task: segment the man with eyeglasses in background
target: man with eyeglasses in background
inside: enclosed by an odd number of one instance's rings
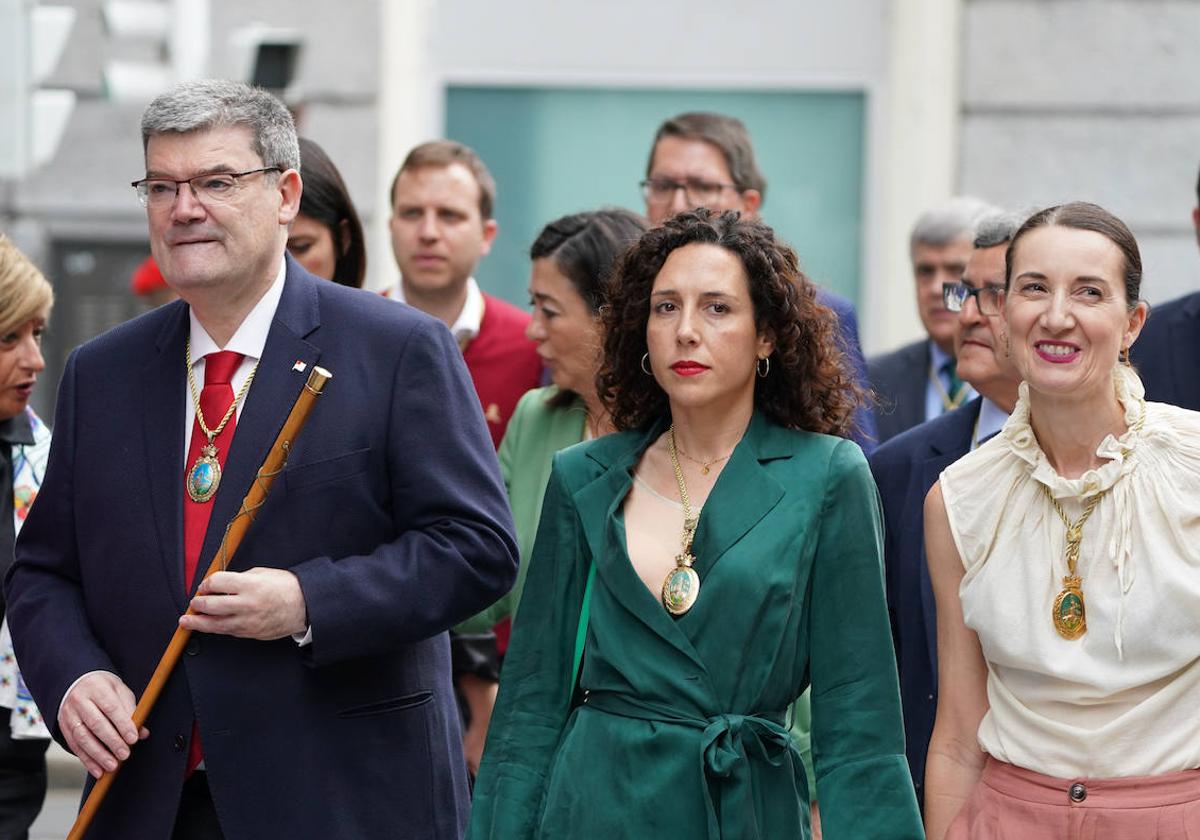
[[[84,344],[71,355],[63,374],[53,442],[41,494],[27,517],[7,584],[10,623],[25,678],[41,709],[58,711],[51,730],[97,776],[124,763],[88,835],[109,838],[320,838],[460,837],[467,816],[467,779],[451,685],[447,629],[500,597],[514,582],[517,554],[504,486],[468,372],[450,331],[435,318],[309,274],[285,253],[289,225],[298,212],[302,187],[298,141],[290,112],[267,92],[225,80],[181,83],[149,104],[142,118],[146,176],[133,184],[147,212],[152,253],[168,285],[182,297]],[[200,581],[315,365],[333,373],[229,568]],[[135,702],[178,625],[194,633],[141,732],[131,722]]]
[[[658,127],[652,145],[645,178],[640,184],[649,222],[654,226],[681,212],[701,206],[717,211],[735,210],[750,218],[758,218],[766,193],[766,179],[758,167],[750,137],[745,125],[735,118],[713,112],[688,112],[668,119]],[[860,346],[855,309],[849,301],[824,289],[818,289],[817,300],[835,312],[845,345],[862,386],[866,386],[866,369]],[[854,438],[867,453],[874,448],[876,441],[875,421],[870,410],[864,406],[857,412]]]
[[[907,755],[919,802],[923,804],[924,767],[937,704],[936,613],[923,549],[924,498],[942,470],[1000,431],[1016,403],[1020,378],[1010,361],[1002,314],[1005,280],[1005,253],[1020,221],[1016,216],[997,212],[982,218],[977,225],[972,249],[960,281],[943,283],[943,304],[954,316],[952,346],[960,375],[978,395],[964,405],[902,433],[880,446],[868,459],[883,503],[885,531],[885,581],[899,673]]]
[[[955,198],[922,214],[910,234],[910,255],[919,315],[926,337],[893,351],[873,357],[867,361],[868,378],[880,401],[875,413],[880,444],[904,431],[960,406],[976,396],[969,384],[956,373],[953,344],[958,318],[942,303],[943,284],[958,282],[971,255],[975,224],[984,216],[997,212],[994,208],[974,198]]]

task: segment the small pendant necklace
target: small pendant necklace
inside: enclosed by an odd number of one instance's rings
[[[258,367],[257,361],[215,430],[207,426],[201,407],[193,370],[189,338],[186,344],[186,364],[189,386],[197,423],[207,440],[195,462],[189,470],[185,480],[185,487],[189,497],[193,502],[202,503],[209,501],[216,494],[221,478],[222,471],[214,440],[222,431],[232,417],[237,405],[242,402],[251,384]]]
[[[708,475],[710,471],[711,467],[724,461],[731,457],[732,452],[724,456],[705,462],[691,456],[680,447],[676,447],[676,451],[686,459],[699,466],[701,469],[701,475]]]
[[[1052,609],[1052,620],[1056,630],[1065,640],[1076,640],[1086,633],[1086,613],[1081,578],[1076,571],[1079,557],[1083,526],[1108,490],[1091,497],[1084,503],[1082,513],[1076,521],[1072,522],[1046,485],[1041,485],[1043,491],[1066,528],[1065,555],[1068,573],[1063,579],[1063,589],[1055,599]]]
[[[693,567],[696,558],[692,555],[691,551],[698,520],[692,514],[690,501],[677,453],[673,423],[668,432],[668,449],[680,492],[684,521],[681,537],[681,552],[675,557],[676,567],[664,579],[661,597],[664,607],[673,615],[679,616],[688,612],[696,602],[700,589],[700,579]]]

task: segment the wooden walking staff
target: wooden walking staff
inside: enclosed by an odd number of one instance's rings
[[[204,574],[205,580],[217,571],[226,569],[269,492],[274,479],[285,466],[291,449],[316,401],[332,374],[321,367],[314,367],[275,442],[259,470],[238,512],[227,526],[220,545]],[[133,713],[132,720],[136,728],[141,729],[187,644],[191,631],[182,627],[177,627]],[[86,832],[120,768],[104,773],[93,787],[66,840],[81,840]],[[194,612],[189,606],[187,614]]]

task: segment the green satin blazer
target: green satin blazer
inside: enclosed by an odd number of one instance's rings
[[[679,619],[672,618],[636,574],[625,550],[622,504],[641,454],[664,428],[613,434],[557,454],[525,586],[524,606],[515,626],[474,797],[468,840],[531,840],[535,838],[786,840],[808,836],[808,783],[785,725],[785,710],[812,682],[812,736],[824,835],[829,840],[922,838],[923,833],[905,757],[899,695],[881,572],[881,519],[878,497],[864,457],[856,444],[829,436],[784,430],[757,413],[704,504],[693,548],[702,585],[695,607]],[[575,638],[587,573],[592,563],[596,568],[580,687],[586,691],[584,702],[573,704],[571,679]]]

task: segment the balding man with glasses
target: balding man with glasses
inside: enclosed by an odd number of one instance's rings
[[[39,499],[25,522],[7,585],[9,620],[26,681],[60,741],[80,757],[93,777],[124,763],[87,836],[132,840],[303,837],[334,839],[460,837],[468,814],[467,779],[450,678],[448,628],[497,600],[514,582],[517,554],[508,507],[491,441],[458,346],[444,324],[415,310],[312,276],[285,254],[288,226],[298,211],[302,187],[298,145],[291,114],[269,93],[228,81],[184,82],[150,103],[142,118],[146,174],[132,184],[146,210],[153,257],[180,298],[77,348],[66,365],[55,419],[57,432]],[[200,581],[314,366],[334,373],[228,569]],[[194,633],[141,732],[131,722],[134,706],[177,625]]]

